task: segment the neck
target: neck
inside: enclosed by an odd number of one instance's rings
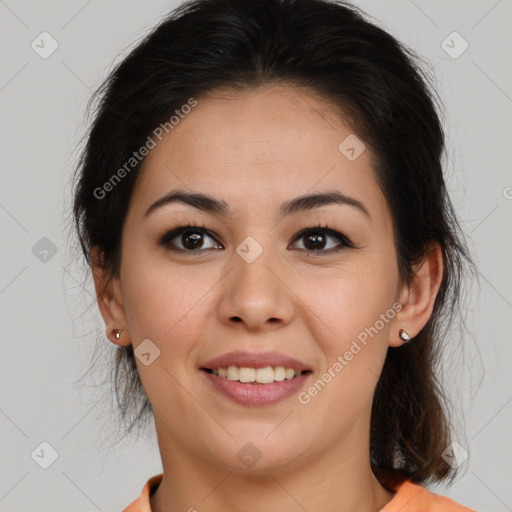
[[[163,479],[157,490],[150,499],[152,512],[174,512],[186,510],[207,510],[211,512],[246,510],[250,508],[251,512],[287,512],[291,509],[330,512],[378,512],[395,496],[382,486],[371,471],[368,442],[362,444],[359,426],[355,425],[351,432],[335,446],[327,446],[323,453],[316,452],[314,456],[304,456],[290,464],[270,470],[230,470],[205,458],[199,458],[180,443],[174,442],[168,433],[158,436],[163,465]]]

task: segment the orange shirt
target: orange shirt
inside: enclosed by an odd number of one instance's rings
[[[396,486],[394,498],[379,512],[476,512],[475,510],[466,507],[456,502],[449,498],[429,491],[422,486],[414,483],[409,480],[405,480]],[[141,495],[125,509],[121,512],[151,512],[149,497],[159,485],[163,476],[163,472],[150,478],[144,486]]]

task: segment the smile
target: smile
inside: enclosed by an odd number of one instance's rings
[[[258,407],[272,405],[298,393],[313,373],[309,371],[299,372],[297,376],[292,368],[284,369],[285,375],[284,381],[274,380],[265,383],[256,382],[256,370],[265,370],[263,381],[271,377],[270,371],[273,371],[273,379],[275,379],[277,370],[277,379],[282,376],[282,367],[270,368],[270,370],[261,368],[229,367],[216,369],[217,373],[226,370],[226,377],[215,374],[213,370],[203,368],[199,371],[209,382],[213,389],[221,395],[238,404],[248,407]],[[240,376],[251,380],[244,382],[239,380]],[[288,373],[290,378],[286,378],[287,369]],[[229,375],[236,378],[230,379]]]
[[[286,368],[282,366],[273,367],[269,366],[261,368],[239,367],[232,365],[226,368],[204,369],[222,378],[243,383],[250,383],[267,384],[275,382],[281,382],[285,380],[290,380],[304,373],[308,373],[310,371],[302,371],[291,368]]]

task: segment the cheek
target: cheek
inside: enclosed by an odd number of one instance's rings
[[[315,335],[315,341],[320,345],[324,358],[324,366],[320,372],[318,384],[308,392],[320,417],[342,414],[355,418],[371,400],[387,353],[390,327],[396,311],[392,308],[395,296],[397,274],[392,264],[386,263],[391,256],[379,255],[375,253],[358,259],[353,265],[347,266],[308,289],[318,291],[313,294],[309,293],[308,305],[314,314],[308,315],[313,325],[307,326]]]
[[[314,314],[308,315],[316,325],[310,327],[315,335],[315,341],[320,345],[324,358],[322,368],[301,397],[300,403],[304,404],[305,410],[313,412],[312,417],[322,425],[327,421],[333,427],[324,431],[327,440],[338,435],[340,430],[349,429],[355,420],[370,406],[375,389],[387,352],[390,323],[395,313],[392,307],[394,295],[393,281],[370,272],[365,274],[354,272],[350,277],[347,272],[342,278],[326,280],[322,293],[315,294],[312,304]]]
[[[180,411],[184,414],[197,414],[189,395],[182,391],[192,368],[187,366],[196,360],[189,356],[195,348],[194,342],[204,330],[204,309],[209,305],[206,295],[218,279],[210,270],[208,278],[206,264],[203,271],[196,267],[180,266],[152,257],[148,254],[137,254],[135,250],[123,263],[123,292],[125,299],[124,305],[128,320],[134,349],[144,340],[149,339],[157,346],[160,352],[157,358],[148,366],[136,359],[139,374],[144,388],[155,410],[162,416],[168,415],[167,408]]]
[[[369,265],[363,264],[347,267],[323,276],[317,280],[308,280],[308,287],[303,289],[302,295],[308,307],[315,315],[308,315],[316,324],[316,328],[311,327],[312,332],[316,332],[318,336],[317,341],[329,340],[327,344],[337,350],[343,347],[359,334],[372,326],[379,320],[380,316],[390,310],[393,303],[396,287],[396,277],[391,269],[385,269],[376,262]],[[384,328],[379,321],[378,328],[386,334],[390,324],[386,321]]]
[[[157,258],[141,251],[140,255],[134,251],[124,262],[123,291],[125,298],[125,309],[132,334],[134,347],[145,338],[153,340],[162,351],[172,346],[173,355],[181,347],[186,348],[186,340],[194,337],[196,331],[200,330],[202,326],[205,306],[208,301],[207,295],[219,278],[208,265],[189,266],[172,263],[161,256]]]

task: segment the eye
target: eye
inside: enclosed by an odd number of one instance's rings
[[[221,246],[213,244],[206,248],[204,241],[206,237],[213,239],[213,237],[209,235],[209,231],[202,226],[196,226],[189,224],[186,225],[179,226],[165,234],[159,241],[159,245],[169,246],[173,250],[187,252],[199,252],[207,249],[216,248],[222,248]],[[183,245],[180,247],[176,247],[176,243],[172,242],[176,239]]]
[[[204,226],[193,225],[189,224],[178,226],[167,232],[159,238],[159,244],[167,247],[171,250],[185,252],[197,252],[199,253],[208,249],[223,249],[222,245],[215,243],[215,239]],[[303,230],[294,238],[294,242],[305,240],[304,248],[299,248],[299,250],[308,252],[331,253],[337,252],[345,248],[355,248],[355,246],[346,236],[339,232],[326,226],[317,225]],[[335,239],[338,243],[328,247],[327,239]],[[213,240],[209,247],[204,245],[206,237]]]
[[[310,252],[315,252],[330,253],[337,252],[345,248],[355,248],[354,244],[343,234],[326,226],[322,226],[317,226],[311,227],[300,232],[295,238],[296,241],[306,240],[304,244],[305,248],[299,250],[304,250]],[[329,238],[337,240],[337,244],[332,245],[325,250],[327,245],[327,241]]]

